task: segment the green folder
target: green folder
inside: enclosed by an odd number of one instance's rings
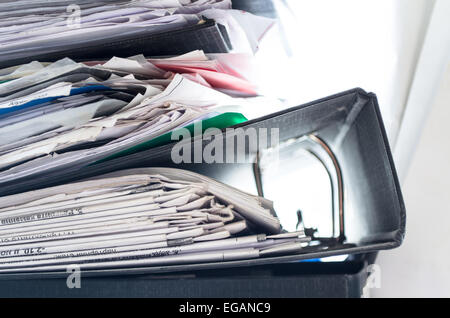
[[[118,152],[114,154],[93,163],[90,165],[93,165],[113,159],[146,150],[160,146],[168,144],[174,141],[171,137],[172,137],[172,133],[178,132],[181,128],[178,128],[173,131],[169,132],[145,142],[139,144],[124,150]],[[209,128],[215,128],[224,129],[243,122],[247,121],[247,119],[243,114],[239,113],[232,112],[228,112],[201,121],[202,125],[202,133]],[[192,137],[194,137],[194,128],[195,122],[189,125],[182,128],[184,129],[188,129]]]

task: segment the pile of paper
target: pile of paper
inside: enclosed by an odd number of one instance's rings
[[[224,262],[300,252],[303,245],[310,240],[303,232],[282,233],[278,219],[273,215],[271,202],[263,198],[250,195],[201,175],[184,170],[167,168],[147,168],[120,171],[83,181],[0,198],[0,273],[25,272],[66,271],[68,265],[78,264],[82,270],[135,267],[145,267],[197,263]]]
[[[106,44],[132,38],[138,38],[143,35],[159,34],[165,32],[203,23],[204,19],[212,19],[223,26],[227,31],[230,42],[235,52],[247,52],[256,51],[261,38],[274,21],[270,19],[255,16],[245,12],[231,9],[231,0],[145,0],[123,1],[94,1],[66,0],[40,1],[23,0],[19,1],[9,1],[0,3],[0,63],[7,60],[12,56],[19,58],[85,47],[92,45]]]
[[[215,117],[242,103],[243,99],[230,96],[252,96],[256,94],[255,88],[245,77],[245,55],[231,53],[206,55],[201,51],[195,51],[178,57],[150,59],[140,56],[128,58],[113,58],[108,61],[95,61],[80,63],[65,59],[49,64],[34,62],[0,71],[0,180],[0,184],[35,174],[60,169],[77,164],[81,167],[161,136],[178,128]],[[220,123],[226,126],[227,122],[221,119]]]

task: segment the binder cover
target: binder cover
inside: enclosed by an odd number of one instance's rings
[[[310,246],[299,254],[246,260],[209,263],[90,271],[83,272],[83,276],[107,276],[185,272],[226,268],[234,268],[296,262],[302,260],[319,258],[336,255],[362,253],[394,248],[400,245],[405,233],[406,212],[390,149],[375,95],[358,88],[342,93],[236,125],[235,128],[243,128],[240,133],[252,128],[279,128],[280,143],[307,135],[313,134],[326,142],[334,152],[340,166],[344,182],[345,198],[344,205],[345,209],[344,222],[346,241],[337,241],[331,245]],[[171,151],[173,144],[169,144],[114,159],[84,168],[74,167],[24,180],[18,180],[11,184],[0,185],[0,196],[59,184],[94,176],[117,170],[141,167],[168,166],[191,170],[219,180],[246,191],[255,193],[256,189],[252,163],[238,164],[174,164],[171,159]],[[61,273],[49,273],[0,275],[0,279],[48,277],[59,277]],[[297,160],[293,153],[288,160]],[[207,145],[208,141],[203,141],[203,148]],[[248,146],[244,152],[250,153]]]
[[[147,56],[154,56],[179,55],[200,49],[207,53],[228,53],[232,48],[231,43],[226,30],[223,26],[210,19],[206,19],[204,23],[155,34],[144,35],[123,38],[119,40],[115,40],[107,39],[93,43],[88,43],[80,47],[74,47],[49,53],[41,54],[34,52],[29,56],[9,56],[7,60],[0,60],[0,68],[5,68],[11,66],[28,63],[32,61],[53,62],[66,57],[70,58],[76,61],[97,60],[103,60],[111,58],[112,56],[123,57],[127,57],[140,54]]]
[[[328,298],[334,297],[343,298],[356,298],[361,297],[368,276],[367,263],[363,261],[349,261],[351,262],[277,264],[278,265],[216,270],[208,270],[186,273],[178,273],[171,275],[140,275],[120,277],[97,277],[81,278],[81,288],[67,289],[65,278],[55,279],[48,279],[42,278],[1,280],[0,297],[36,297],[40,298],[55,297],[151,297],[184,298],[289,298],[295,297]]]

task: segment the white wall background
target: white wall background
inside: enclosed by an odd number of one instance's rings
[[[407,223],[406,238],[402,246],[398,249],[380,252],[377,262],[380,266],[381,278],[380,289],[373,289],[371,295],[378,297],[450,297],[450,64],[440,87],[438,95],[427,120],[421,137],[417,144],[417,148],[402,188],[407,211]]]
[[[261,85],[265,94],[270,92],[275,96],[285,98],[291,106],[307,102],[356,87],[360,87],[377,95],[389,137],[393,140],[396,136],[408,95],[414,73],[435,1],[429,0],[286,0],[284,5],[282,0],[274,0],[280,19],[280,30],[274,29],[263,42],[257,55]]]

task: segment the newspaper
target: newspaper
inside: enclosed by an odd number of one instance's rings
[[[271,213],[271,203],[266,199],[248,194],[202,175],[180,169],[166,168],[142,168],[119,171],[86,180],[0,198],[0,273],[27,272],[65,271],[68,265],[77,265],[83,270],[138,267],[163,266],[212,262],[223,262],[296,253],[300,253],[310,239],[302,230],[295,232],[284,232],[276,216]]]

